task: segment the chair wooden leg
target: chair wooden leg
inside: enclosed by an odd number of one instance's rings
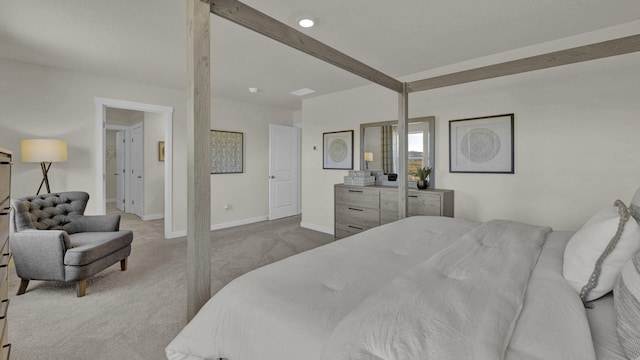
[[[87,279],[85,279],[77,281],[76,285],[77,297],[82,297],[85,295],[86,291],[87,283]]]
[[[125,271],[127,268],[128,257],[125,257],[124,259],[120,261],[120,263],[121,271]]]
[[[16,295],[21,295],[25,293],[28,285],[29,284],[29,280],[21,279],[21,281],[17,292]]]

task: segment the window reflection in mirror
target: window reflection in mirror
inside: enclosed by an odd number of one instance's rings
[[[381,170],[387,173],[398,173],[398,142],[397,121],[362,124],[360,129],[361,143],[360,157],[361,161],[361,169]],[[410,186],[414,186],[418,178],[415,174],[420,167],[434,167],[435,152],[434,136],[435,117],[429,117],[409,119],[408,134],[408,151],[407,178]],[[430,188],[435,185],[435,171],[430,176]],[[367,161],[365,161],[365,153],[367,153]]]

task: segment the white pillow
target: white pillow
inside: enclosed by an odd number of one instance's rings
[[[623,203],[618,200],[615,206],[601,210],[585,223],[572,237],[567,244],[564,255],[563,274],[566,280],[580,293],[587,284],[592,274],[597,281],[597,285],[586,294],[583,301],[592,301],[604,295],[612,290],[623,265],[640,249],[640,225],[634,220],[629,221],[629,211]],[[598,260],[610,244],[612,248],[604,256],[599,274],[595,270]],[[623,230],[616,244],[614,244],[621,219],[625,220]]]

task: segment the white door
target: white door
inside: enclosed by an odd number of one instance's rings
[[[117,208],[121,211],[126,211],[125,196],[125,190],[126,152],[125,147],[126,136],[125,131],[118,131],[116,134],[116,170],[115,174],[116,178],[116,202]]]
[[[143,194],[144,190],[143,181],[143,125],[142,123],[131,126],[131,161],[129,201],[128,202],[129,207],[128,212],[135,214],[142,218],[143,214]]]
[[[270,125],[269,130],[270,137],[269,164],[270,171],[269,178],[269,219],[272,220],[299,214],[298,205],[298,191],[299,183],[298,179],[299,147],[299,133],[298,128],[278,125]]]

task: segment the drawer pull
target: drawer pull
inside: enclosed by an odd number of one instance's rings
[[[416,198],[419,196],[415,195],[408,195],[408,197],[412,198]]]
[[[10,299],[5,299],[0,302],[0,320],[5,319],[8,311],[8,308]]]
[[[13,163],[14,162],[7,161],[3,161],[1,162],[0,163],[2,165],[12,165]]]
[[[359,230],[364,230],[364,228],[350,225],[347,226],[350,228],[351,228]]]
[[[361,193],[363,193],[363,190],[355,190],[349,189],[348,192]]]
[[[349,207],[348,209],[350,210],[359,211],[363,211],[365,210],[361,209]]]
[[[7,254],[3,254],[1,259],[0,262],[0,268],[3,268],[8,266],[9,261],[10,257],[10,253],[5,253]]]

